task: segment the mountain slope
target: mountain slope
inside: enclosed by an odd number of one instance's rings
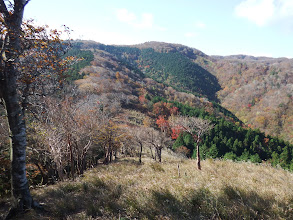
[[[140,67],[146,75],[158,81],[174,87],[180,90],[187,91],[197,94],[205,96],[212,100],[216,100],[216,93],[220,90],[220,86],[216,77],[203,68],[197,64],[190,61],[190,59],[179,52],[174,52],[162,53],[156,52],[152,49],[143,49],[141,55],[141,59],[138,63]]]
[[[217,100],[216,96],[216,92],[220,90],[220,86],[215,76],[191,60],[199,57],[203,58],[208,56],[199,51],[190,49],[190,48],[180,45],[175,45],[156,42],[150,42],[145,44],[130,46],[118,46],[98,45],[99,49],[106,51],[116,56],[120,60],[132,65],[141,70],[145,75],[165,84],[173,87],[178,90],[189,92],[208,98],[215,101]]]
[[[162,53],[154,52],[154,49],[140,49],[132,47],[121,47],[98,45],[99,49],[94,50],[95,59],[92,63],[92,66],[86,67],[83,71],[86,75],[84,78],[76,82],[81,90],[87,91],[102,96],[108,94],[120,99],[124,108],[136,109],[149,117],[153,120],[153,126],[156,127],[155,122],[161,114],[167,120],[168,110],[163,106],[176,107],[181,114],[191,116],[200,117],[211,121],[215,126],[209,134],[203,137],[203,141],[200,147],[202,158],[227,158],[236,160],[250,160],[256,162],[266,161],[274,165],[280,164],[284,168],[289,169],[293,169],[292,152],[293,147],[288,143],[280,139],[266,135],[258,130],[252,130],[244,127],[241,121],[230,112],[218,104],[188,93],[178,92],[164,83],[159,83],[147,77],[146,72],[140,64],[148,60],[143,58],[143,53],[148,52],[163,59],[158,59],[148,56],[151,61],[156,60],[158,65],[168,69],[171,65],[169,73],[173,72],[172,65],[167,61],[172,61],[164,58],[177,53],[171,52],[166,54]],[[187,137],[181,137],[175,142],[174,149],[183,146],[188,147],[190,151],[189,155],[195,155],[194,147],[194,143],[187,140],[193,138]],[[197,60],[208,59],[204,57],[198,57]],[[158,113],[157,109],[160,109],[166,113]],[[173,75],[168,74],[168,79]],[[155,70],[153,73],[159,75]],[[159,47],[155,47],[157,51]],[[175,84],[170,81],[173,86]]]
[[[218,92],[218,96],[221,101],[222,105],[234,113],[244,122],[269,134],[281,137],[293,143],[293,60],[282,58],[277,59],[269,58],[259,58],[243,56],[232,56],[228,57],[221,57],[214,60],[213,65],[210,69],[217,77],[223,89]]]
[[[148,42],[143,44],[133,46],[142,49],[151,48],[160,53],[179,53],[188,58],[193,62],[197,64],[211,75],[216,76],[218,83],[212,84],[217,92],[216,96],[222,105],[233,113],[248,126],[259,129],[267,134],[277,136],[293,143],[293,59],[281,58],[256,57],[243,55],[221,56],[208,56],[200,51],[182,45],[157,42]],[[211,98],[211,94],[207,95],[205,90],[198,93],[204,94]],[[206,80],[207,83],[213,82],[213,80]],[[210,85],[211,92],[213,93],[213,87]]]
[[[101,47],[119,58],[134,65],[148,76],[158,81],[160,81],[177,89],[182,90],[207,97],[213,100],[219,100],[222,105],[240,118],[246,125],[254,128],[258,128],[270,135],[278,136],[293,143],[293,59],[279,58],[255,57],[242,55],[226,56],[228,57],[214,56],[210,57],[198,50],[181,45],[158,42],[149,42],[142,44],[125,47],[103,46]]]

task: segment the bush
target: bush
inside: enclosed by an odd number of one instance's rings
[[[236,154],[233,153],[233,152],[229,152],[225,154],[224,157],[225,160],[236,160],[237,157]]]
[[[254,163],[261,163],[262,161],[258,154],[253,154],[255,155],[250,156],[250,161]]]

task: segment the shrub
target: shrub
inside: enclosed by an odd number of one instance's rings
[[[237,157],[236,154],[233,153],[233,152],[229,152],[225,154],[224,157],[225,160],[236,160]]]

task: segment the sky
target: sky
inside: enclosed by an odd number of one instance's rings
[[[71,39],[93,40],[104,44],[129,45],[143,43],[149,41],[158,41],[181,44],[198,49],[209,55],[230,55],[241,54],[257,56],[280,57],[293,58],[293,0],[31,0],[25,8],[25,19],[34,19],[37,24],[48,25],[53,28],[61,29],[64,24],[72,30]]]

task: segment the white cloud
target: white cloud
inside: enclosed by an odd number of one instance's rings
[[[193,32],[188,32],[183,35],[188,38],[192,38],[198,36],[198,34]]]
[[[118,9],[116,15],[119,21],[127,23],[134,22],[132,21],[136,20],[136,18],[135,14],[130,12],[126,9],[122,8],[124,9]]]
[[[166,30],[166,29],[162,27],[158,27],[154,25],[154,18],[153,14],[149,13],[143,13],[140,15],[139,16],[134,14],[134,13],[128,11],[128,10],[124,8],[116,11],[116,16],[119,21],[127,24],[135,28],[140,29],[150,29],[154,28],[157,30],[163,31]]]
[[[282,17],[292,17],[293,15],[293,1],[291,0],[278,0],[280,1],[280,5],[279,16]]]
[[[238,17],[242,17],[247,19],[259,26],[263,26],[274,23],[281,23],[288,22],[290,23],[293,18],[293,0],[243,0],[240,4],[235,7],[235,13]]]
[[[132,23],[133,26],[138,28],[145,29],[152,28],[154,23],[154,19],[152,14],[148,13],[143,13],[141,17],[142,17],[141,21],[139,22],[135,21],[137,22]]]
[[[235,8],[235,12],[237,16],[246,18],[260,26],[266,25],[273,16],[275,12],[274,0],[246,0],[242,2]]]

